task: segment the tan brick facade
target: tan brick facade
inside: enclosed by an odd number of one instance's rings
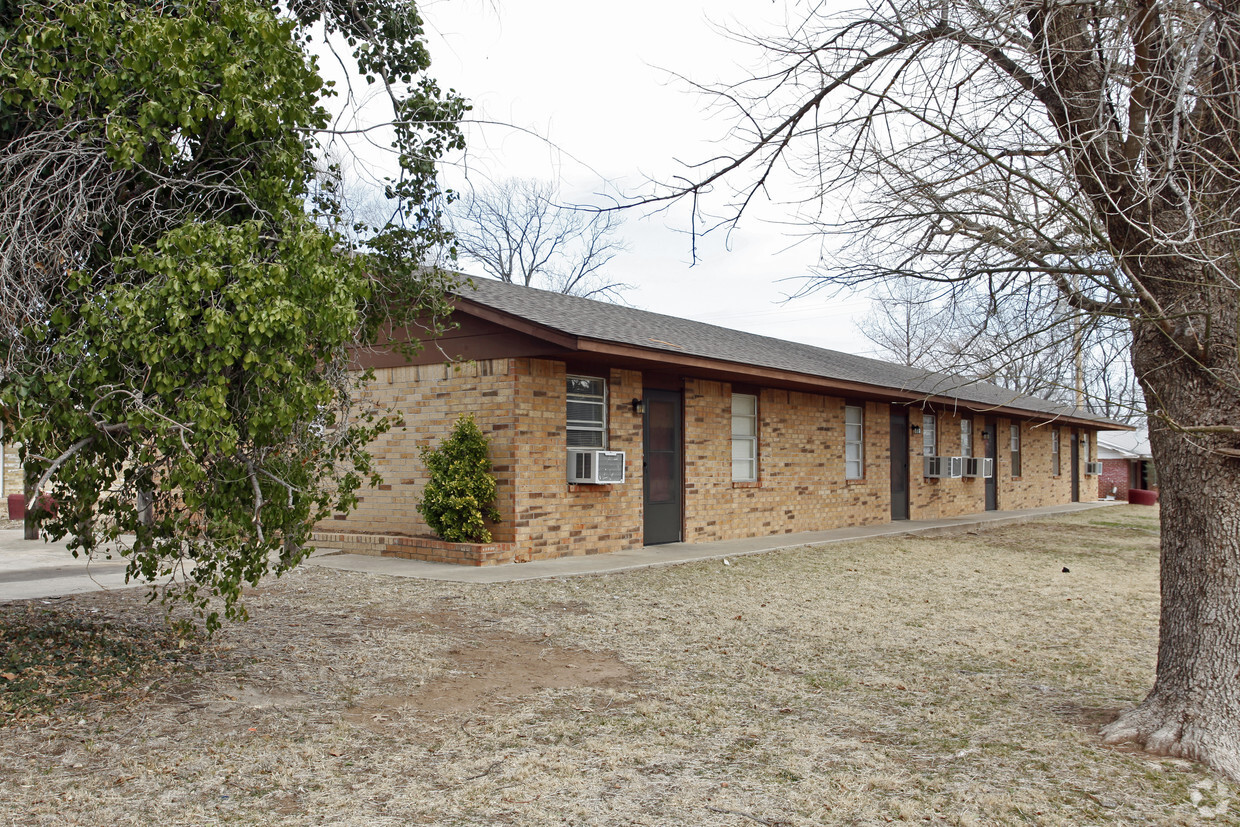
[[[0,443],[0,494],[6,495],[23,493],[22,470],[17,446],[11,443]],[[7,518],[7,509],[3,514]]]
[[[688,379],[685,389],[685,541],[696,542],[807,531],[833,526],[868,524],[890,520],[890,464],[887,446],[888,406],[864,401],[864,479],[845,480],[843,399],[783,389],[761,389],[758,393],[758,481],[733,483],[731,468],[731,386],[726,383]]]
[[[479,565],[601,553],[643,545],[642,417],[631,404],[644,395],[642,371],[616,368],[570,371],[607,379],[608,448],[626,452],[626,483],[610,485],[569,485],[566,480],[566,363],[552,359],[511,358],[452,365],[405,366],[379,369],[368,392],[373,401],[401,412],[407,425],[382,437],[373,447],[385,483],[379,490],[366,490],[358,510],[318,525],[318,541],[365,553],[383,553]],[[723,380],[683,379],[683,537],[689,543],[887,522],[891,519],[890,404],[779,388],[737,388],[757,397],[758,480],[732,482],[731,385]],[[475,551],[412,539],[429,534],[416,509],[426,477],[418,451],[441,440],[461,413],[472,413],[490,440],[502,522],[493,527],[494,543]],[[982,428],[993,421],[997,440],[995,477],[998,508],[1013,509],[1067,502],[1071,500],[1070,428],[1061,428],[1061,475],[1051,475],[1051,425],[1021,420],[1021,476],[1012,476],[1009,418],[973,415],[974,455],[983,456]],[[910,518],[929,519],[979,512],[986,507],[984,479],[928,479],[923,476],[921,436],[909,436]],[[863,478],[845,479],[845,405],[863,407]],[[937,411],[938,455],[960,455],[960,412]],[[1078,475],[1082,498],[1092,498],[1098,481],[1084,475],[1084,455]],[[922,408],[910,407],[909,424],[920,426]]]

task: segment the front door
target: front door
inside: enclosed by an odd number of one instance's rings
[[[984,446],[984,456],[990,460],[991,475],[984,480],[985,486],[985,510],[990,511],[997,510],[998,506],[997,499],[997,479],[998,473],[997,450],[997,434],[996,425],[993,421],[983,427],[982,434]]]
[[[890,416],[890,437],[891,517],[893,521],[909,519],[909,426],[907,408],[892,405]]]
[[[682,537],[682,427],[681,393],[673,391],[649,389],[644,391],[643,480],[644,506],[644,545],[651,545],[681,541]]]
[[[1071,498],[1072,502],[1080,502],[1079,456],[1079,437],[1077,432],[1074,428],[1070,437],[1071,493]]]

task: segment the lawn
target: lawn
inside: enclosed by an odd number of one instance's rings
[[[64,644],[64,634],[95,641],[66,672],[97,671],[99,685],[83,688],[45,664],[35,667],[69,699],[57,706],[29,685],[12,656],[0,683],[0,821],[13,824],[705,825],[934,824],[1236,824],[1228,789],[1202,766],[1101,745],[1096,728],[1140,699],[1151,683],[1157,638],[1157,513],[1148,507],[1120,506],[1053,520],[949,537],[885,539],[613,575],[498,585],[443,584],[306,567],[248,597],[252,619],[205,641],[169,630],[137,591],[0,607],[6,638]]]

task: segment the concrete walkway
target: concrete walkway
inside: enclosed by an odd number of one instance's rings
[[[24,540],[22,529],[2,529],[0,533],[0,602],[12,600],[63,596],[77,593],[126,587],[124,576],[126,562],[118,556],[109,561],[104,559],[89,560],[73,557],[64,544]]]
[[[742,556],[866,538],[907,535],[932,536],[1031,521],[1044,517],[1124,503],[1102,501],[1011,511],[988,512],[947,519],[910,521],[767,537],[694,544],[674,543],[599,555],[572,557],[492,567],[475,567],[342,553],[330,548],[319,548],[303,565],[440,581],[483,584],[602,574],[640,568]],[[0,602],[36,598],[50,598],[85,592],[143,586],[139,583],[124,584],[124,559],[74,559],[62,543],[23,540],[21,529],[4,529],[0,531]]]
[[[336,569],[462,583],[498,583],[601,574],[655,566],[665,566],[697,561],[735,557],[875,537],[910,535],[933,536],[1025,522],[1046,517],[1126,503],[1119,501],[1095,501],[1020,510],[988,512],[938,520],[914,520],[822,531],[693,544],[677,543],[640,548],[606,554],[561,558],[500,566],[476,567],[353,554],[326,554],[312,558],[307,564]]]

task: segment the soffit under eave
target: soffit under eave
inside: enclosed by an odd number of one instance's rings
[[[684,374],[703,378],[820,393],[843,398],[859,398],[896,404],[932,406],[939,411],[966,411],[975,415],[994,415],[1036,422],[1040,425],[1063,424],[1096,429],[1133,429],[1123,424],[1005,405],[995,405],[963,400],[951,396],[906,390],[739,363],[705,357],[583,338],[578,340],[578,353],[589,353],[609,357],[615,365],[664,370],[677,369]]]

